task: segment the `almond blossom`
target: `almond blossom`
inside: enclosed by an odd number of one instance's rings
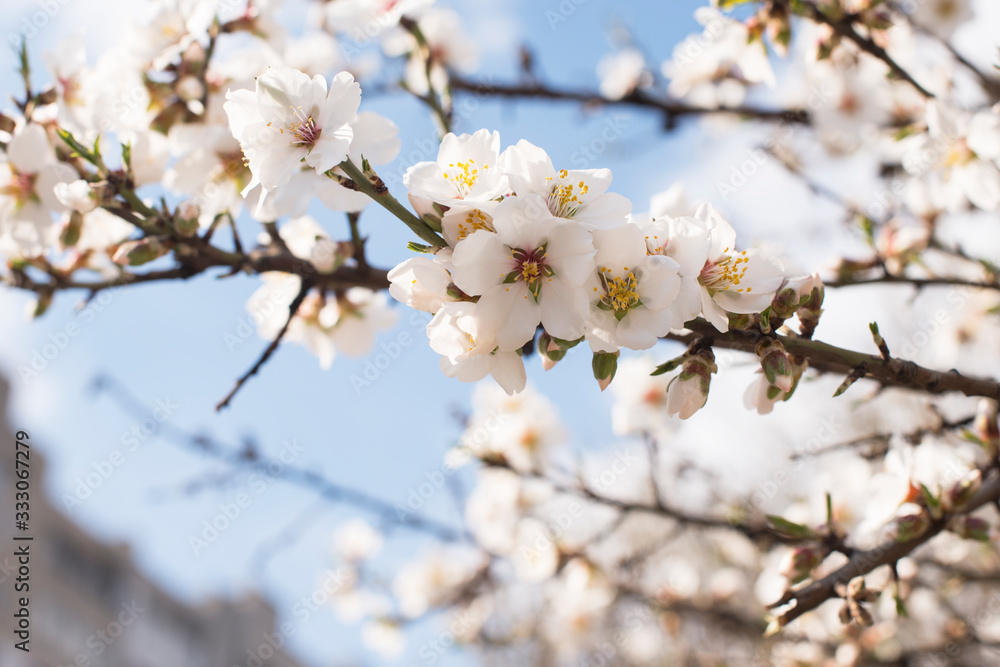
[[[620,227],[592,232],[596,253],[597,270],[592,282],[590,325],[587,338],[593,351],[611,352],[623,347],[639,350],[650,348],[671,329],[683,327],[687,314],[671,307],[681,285],[678,263],[666,256],[648,253],[643,231],[638,225],[629,224]]]
[[[551,160],[544,150],[522,139],[517,144],[506,149],[500,158],[501,168],[509,179],[511,192],[519,196],[534,194],[543,198],[552,216],[572,220],[591,229],[612,227],[624,222],[632,208],[631,201],[619,194],[606,192],[612,181],[612,175],[609,169],[556,170]]]
[[[466,294],[479,296],[477,317],[494,333],[497,345],[501,351],[516,351],[534,337],[536,328],[541,323],[552,336],[573,341],[584,334],[586,322],[587,298],[583,287],[593,268],[594,248],[589,234],[584,228],[554,218],[541,197],[519,196],[505,201],[495,209],[493,223],[497,233],[481,230],[472,234],[457,246],[454,253],[452,274],[455,284]]]
[[[767,308],[783,280],[783,268],[777,260],[755,249],[735,251],[735,230],[709,203],[700,207],[693,220],[703,223],[709,237],[708,258],[698,277],[698,282],[701,288],[702,315],[720,331],[728,331],[728,313],[757,314]]]
[[[252,180],[243,189],[244,196],[259,183],[263,187],[264,194],[287,183],[293,171],[303,162],[321,174],[347,159],[354,133],[351,123],[357,116],[361,95],[360,87],[350,73],[342,72],[333,78],[328,88],[326,80],[318,75],[311,78],[305,73],[286,67],[276,67],[257,77],[255,90],[229,90],[224,106],[232,132],[240,143],[252,173]]]
[[[56,161],[55,154],[44,128],[36,123],[28,123],[15,131],[5,151],[5,160],[0,163],[0,250],[10,256],[32,257],[40,255],[55,240],[53,235],[55,227],[51,213],[65,211],[67,207],[58,199],[54,191],[55,185],[76,180],[74,170]]]
[[[997,163],[1000,158],[1000,114],[992,111],[983,111],[973,114],[958,109],[946,103],[934,100],[927,104],[927,132],[907,139],[903,166],[909,173],[938,185],[937,191],[941,199],[936,203],[939,208],[954,213],[962,211],[969,203],[988,212],[1000,209],[1000,170]]]

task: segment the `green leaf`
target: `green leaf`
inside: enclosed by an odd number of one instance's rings
[[[788,537],[806,540],[819,538],[818,533],[809,527],[795,523],[776,515],[767,515],[766,517],[773,530]]]

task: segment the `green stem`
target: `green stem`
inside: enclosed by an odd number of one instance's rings
[[[404,223],[420,238],[436,248],[446,247],[446,242],[423,221],[413,214],[390,193],[380,178],[372,172],[372,179],[348,158],[338,166],[353,182],[357,190],[367,195],[377,203]]]

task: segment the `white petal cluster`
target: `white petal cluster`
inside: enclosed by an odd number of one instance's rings
[[[693,216],[631,217],[632,203],[623,196],[608,191],[612,177],[609,169],[557,170],[544,150],[524,140],[501,151],[499,133],[481,130],[471,135],[446,135],[436,160],[419,163],[408,170],[404,179],[412,205],[426,218],[438,220],[447,246],[432,257],[407,260],[390,272],[391,294],[400,302],[435,314],[427,329],[432,349],[442,355],[441,366],[447,376],[473,382],[490,374],[509,394],[522,390],[526,377],[519,351],[534,339],[540,328],[560,346],[586,340],[595,353],[616,353],[621,349],[647,350],[668,333],[701,315],[723,332],[728,329],[728,313],[758,313],[767,308],[783,278],[781,264],[756,250],[737,252],[734,230],[711,205],[702,205]],[[681,203],[660,202],[665,211]]]

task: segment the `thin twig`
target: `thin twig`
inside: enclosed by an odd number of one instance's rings
[[[302,279],[299,292],[289,306],[289,313],[285,323],[273,341],[269,344],[255,364],[241,377],[237,381],[235,385],[225,398],[216,405],[215,410],[220,411],[229,405],[231,401],[247,381],[251,377],[257,373],[275,352],[279,346],[298,310],[312,286],[310,281]]]

